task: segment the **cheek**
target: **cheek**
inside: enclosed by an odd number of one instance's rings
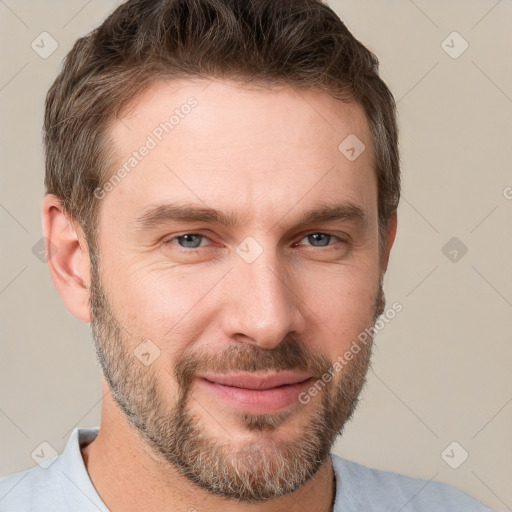
[[[194,341],[208,323],[207,303],[204,299],[223,275],[218,272],[203,273],[197,269],[184,270],[175,268],[159,268],[150,264],[132,266],[130,270],[117,270],[104,268],[105,275],[113,276],[115,271],[118,277],[110,279],[109,298],[114,308],[116,316],[130,334],[137,339],[149,338],[164,350],[171,350],[177,353]]]
[[[317,338],[322,345],[323,350],[329,350],[334,356],[344,351],[360,333],[373,324],[375,302],[379,287],[379,277],[374,265],[360,265],[356,266],[352,265],[341,265],[334,269],[313,271],[305,276],[303,296],[307,305],[314,313],[315,322],[323,334]],[[330,341],[326,347],[326,339]]]

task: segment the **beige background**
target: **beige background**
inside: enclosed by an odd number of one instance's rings
[[[331,4],[355,35],[380,56],[381,73],[398,100],[403,178],[403,196],[399,210],[399,231],[385,283],[388,305],[400,300],[404,309],[377,337],[374,364],[361,406],[336,446],[336,453],[369,466],[451,483],[500,511],[512,510],[512,198],[512,109],[512,0],[414,0],[331,0]],[[43,192],[43,162],[40,135],[44,96],[73,40],[98,24],[115,4],[104,0],[56,1],[4,0],[0,2],[2,68],[0,74],[1,143],[2,147],[0,202],[1,244],[0,304],[2,332],[0,354],[0,471],[2,475],[34,465],[30,453],[44,440],[61,452],[73,427],[98,426],[100,409],[100,373],[96,364],[88,326],[67,313],[51,281],[46,266],[31,250],[41,237],[39,205]],[[60,46],[44,60],[30,46],[42,31],[48,31]],[[456,30],[470,46],[457,59],[446,54],[441,42]],[[467,254],[453,263],[441,249],[454,236],[467,247]],[[462,446],[449,453],[456,462],[464,449],[470,456],[458,469],[452,469],[440,455],[453,440]],[[462,39],[447,39],[452,52],[462,49]]]

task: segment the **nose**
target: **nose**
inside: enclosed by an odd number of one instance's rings
[[[290,333],[299,334],[304,328],[305,320],[301,312],[304,306],[291,274],[273,251],[264,251],[255,262],[248,263],[242,259],[238,260],[230,273],[224,289],[223,326],[225,335],[234,340],[254,344],[266,349],[271,349],[277,345]]]

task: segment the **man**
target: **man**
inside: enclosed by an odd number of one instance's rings
[[[79,319],[91,323],[98,360],[104,373],[101,425],[99,429],[75,429],[62,455],[30,470],[5,477],[0,483],[0,510],[221,511],[482,511],[491,509],[452,487],[364,467],[330,453],[333,443],[354,412],[370,361],[372,327],[386,308],[382,284],[396,232],[400,182],[398,138],[393,97],[377,72],[377,58],[352,36],[330,8],[316,0],[129,0],[88,36],[77,41],[48,95],[45,120],[46,189],[42,212],[51,276],[68,310]]]

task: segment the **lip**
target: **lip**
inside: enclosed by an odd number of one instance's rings
[[[299,383],[311,377],[309,374],[286,371],[279,372],[243,372],[224,375],[212,374],[204,374],[199,377],[215,383],[227,386],[256,390],[264,390],[274,388],[279,386],[288,385]]]
[[[197,379],[206,390],[236,408],[252,414],[261,414],[275,412],[296,402],[300,393],[310,385],[313,378],[308,374],[286,371],[276,372],[266,372],[236,373],[224,375],[214,374],[202,374]]]

